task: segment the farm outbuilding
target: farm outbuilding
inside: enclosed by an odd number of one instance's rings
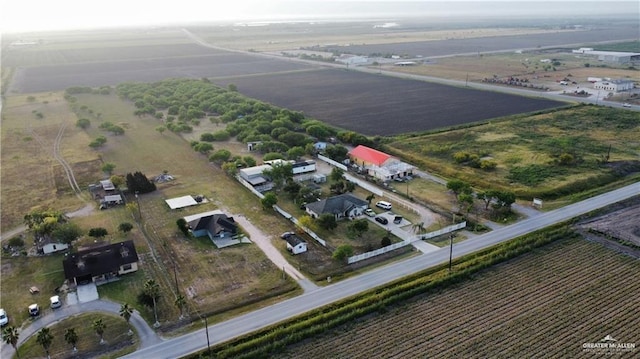
[[[621,65],[628,64],[635,64],[640,63],[640,53],[626,52],[602,51],[596,51],[591,48],[582,48],[578,50],[574,50],[571,52],[596,57],[598,61],[617,64]]]
[[[348,54],[343,54],[334,60],[337,62],[342,63],[348,65],[354,65],[365,64],[369,61],[368,57]]]
[[[292,164],[292,171],[294,175],[312,172],[316,172],[316,162],[312,160],[307,160],[309,161],[304,161],[296,162]]]
[[[113,191],[116,189],[111,180],[101,180],[100,183],[104,191]]]
[[[605,80],[599,81],[594,83],[594,89],[615,92],[619,92],[626,91],[630,90],[634,88],[634,83],[632,80],[622,79],[618,79],[616,80]]]
[[[381,180],[386,181],[413,175],[414,166],[403,162],[386,153],[361,145],[360,145],[349,152],[349,157],[354,164],[370,175]]]
[[[291,253],[295,255],[306,252],[307,250],[307,243],[299,237],[296,235],[292,235],[290,236],[289,236],[285,239],[287,243],[287,250],[291,252]]]
[[[69,245],[65,243],[54,242],[50,242],[41,246],[42,252],[45,254],[55,253],[56,252],[63,251],[69,248]]]
[[[327,146],[327,142],[318,142],[314,143],[314,149],[317,151],[322,151],[326,150]]]
[[[196,205],[199,203],[192,197],[194,196],[187,195],[189,196],[184,196],[165,200],[165,201],[169,206],[172,210],[186,207]]]
[[[273,184],[268,177],[264,175],[264,171],[271,170],[272,166],[268,164],[265,164],[257,166],[240,169],[239,173],[240,177],[252,186],[256,191],[263,192],[273,189]]]
[[[109,205],[113,205],[122,204],[123,202],[121,195],[106,195],[103,200],[102,202]]]

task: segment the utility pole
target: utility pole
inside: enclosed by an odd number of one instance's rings
[[[205,324],[206,335],[207,341],[207,357],[211,356],[210,355],[210,343],[208,329],[208,324],[207,317],[204,318]]]
[[[140,207],[139,196],[139,192],[137,191],[135,191],[135,196],[137,204],[138,209],[138,213],[139,217],[138,218],[141,223],[142,220],[141,211]]]
[[[449,266],[449,274],[451,274],[452,268],[452,254],[453,244],[454,232],[450,233],[450,247]],[[455,213],[451,213],[453,214],[452,222],[455,226]]]

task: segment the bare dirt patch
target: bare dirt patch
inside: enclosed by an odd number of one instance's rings
[[[564,104],[555,101],[460,88],[425,82],[384,76],[375,76],[358,72],[339,70],[319,70],[314,71],[280,74],[256,77],[230,78],[213,82],[224,87],[232,83],[236,85],[241,93],[282,107],[304,111],[305,114],[338,127],[369,135],[392,135],[410,132],[417,132],[475,122],[520,113],[535,111],[562,106]]]
[[[640,197],[631,200],[619,205],[624,207],[602,215],[590,220],[580,223],[579,228],[586,230],[592,235],[611,241],[615,241],[624,244],[631,244],[632,248],[634,245],[640,254]]]

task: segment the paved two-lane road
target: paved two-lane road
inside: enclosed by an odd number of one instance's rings
[[[361,275],[276,304],[209,327],[209,335],[211,346],[298,315],[308,311],[381,285],[447,261],[449,256],[448,247],[372,270]],[[530,232],[534,231],[640,194],[640,183],[635,183],[626,187],[603,194],[566,207],[539,215],[454,245],[454,257],[459,257]],[[202,329],[140,350],[126,356],[124,358],[176,358],[207,348],[206,330]]]

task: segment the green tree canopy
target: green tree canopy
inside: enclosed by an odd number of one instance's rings
[[[20,358],[17,348],[17,344],[19,339],[19,335],[18,331],[15,327],[11,326],[8,326],[3,329],[2,333],[2,337],[3,341],[7,344],[9,344],[13,347],[16,352],[17,359],[18,358]]]
[[[106,236],[108,233],[107,229],[100,227],[94,227],[96,228],[92,228],[88,231],[88,235],[92,237],[99,238]]]
[[[68,328],[65,330],[64,337],[65,341],[72,346],[74,352],[78,350],[77,349],[76,346],[79,339],[79,338],[75,330],[75,328]]]
[[[42,346],[48,358],[49,356],[49,349],[52,343],[54,336],[50,333],[50,329],[48,327],[44,327],[37,333],[36,342]]]
[[[123,222],[119,224],[118,229],[121,232],[125,234],[129,232],[133,229],[133,225],[131,223],[127,222]]]
[[[101,170],[106,173],[110,175],[111,175],[116,166],[115,164],[107,162],[102,165]]]
[[[100,344],[104,344],[104,337],[103,339],[104,332],[106,328],[106,324],[104,322],[102,318],[101,318],[94,320],[92,323],[92,327],[96,333],[100,338]]]
[[[58,226],[53,230],[52,234],[53,238],[57,239],[63,243],[70,245],[82,235],[82,231],[78,225],[74,223],[70,222],[69,223],[65,223]]]
[[[342,245],[338,247],[337,247],[335,251],[333,252],[332,257],[337,260],[342,261],[344,261],[349,257],[353,255],[353,247],[349,245]]]
[[[226,162],[230,159],[231,155],[230,151],[226,149],[219,149],[209,156],[209,161],[217,163],[222,163]]]
[[[336,228],[337,228],[337,221],[334,215],[330,213],[325,213],[321,215],[320,215],[317,220],[319,226],[327,230],[332,230]]]
[[[78,127],[85,129],[89,127],[91,123],[89,119],[83,118],[77,120],[76,125]]]
[[[349,224],[348,229],[349,233],[359,238],[360,237],[366,232],[368,231],[369,227],[368,228],[369,222],[369,221],[365,219],[358,219],[353,221]]]
[[[261,198],[261,202],[263,209],[271,209],[276,203],[277,205],[278,199],[274,192],[268,192],[268,194],[267,192],[262,200]]]

